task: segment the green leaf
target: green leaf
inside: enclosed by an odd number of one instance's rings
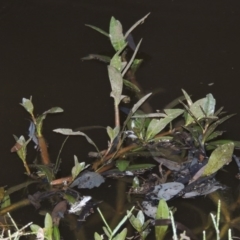
[[[60,240],[60,232],[58,226],[53,226],[53,236],[54,240]]]
[[[137,45],[135,50],[130,60],[127,65],[122,72],[122,75],[123,77],[131,66],[134,60],[140,46],[142,41],[142,38]]]
[[[140,90],[136,85],[125,79],[123,79],[123,83],[126,87],[135,92],[138,93],[140,92]]]
[[[138,233],[140,233],[142,229],[142,225],[143,225],[139,219],[132,214],[129,219],[130,222],[132,226],[136,229]]]
[[[206,132],[204,133],[202,141],[204,143],[206,140],[214,131],[218,126],[219,125],[230,118],[236,114],[230,114],[232,115],[228,115],[211,124],[208,128]]]
[[[217,147],[222,145],[226,143],[232,142],[234,143],[234,147],[238,149],[240,148],[240,141],[224,140],[219,140],[215,141],[209,142],[206,144],[206,149],[209,150],[215,149]]]
[[[169,217],[169,209],[167,204],[165,200],[164,199],[160,199],[157,210],[156,214],[156,218],[154,219],[168,219]],[[168,228],[167,224],[166,226],[156,226],[155,228],[155,232],[156,240],[160,240],[164,239],[165,236]]]
[[[52,226],[53,228],[52,218],[50,214],[48,212],[45,217],[44,224],[44,235],[48,240],[52,240],[52,234],[53,230]]]
[[[84,169],[85,165],[85,163],[79,163],[78,160],[77,156],[74,155],[74,164],[75,164],[73,168],[72,169],[72,176],[73,180],[77,177],[80,172]]]
[[[41,171],[42,174],[44,174],[48,182],[49,183],[55,179],[55,176],[53,172],[53,169],[46,165],[34,165],[34,167]]]
[[[138,177],[136,176],[133,178],[133,182],[132,187],[134,188],[138,188],[140,186],[140,182]]]
[[[123,125],[123,128],[124,130],[128,122],[131,118],[133,115],[138,109],[147,99],[148,98],[149,98],[152,93],[150,93],[148,94],[143,97],[135,104],[133,106],[125,121]]]
[[[145,219],[143,212],[140,210],[137,214],[136,218],[140,221],[142,226],[143,226]]]
[[[207,94],[206,97],[206,102],[203,109],[205,112],[207,116],[207,117],[215,115],[214,114],[215,110],[216,100],[214,99],[212,94]]]
[[[54,129],[53,131],[57,133],[59,133],[65,135],[77,135],[84,136],[88,142],[94,146],[98,153],[99,153],[99,150],[96,145],[90,137],[89,137],[84,133],[80,131],[74,131],[71,129],[64,128],[60,128],[58,129]]]
[[[208,176],[214,173],[224,166],[224,165],[229,163],[231,161],[234,148],[234,144],[233,142],[229,142],[220,146],[213,151],[210,157],[203,173],[203,176]]]
[[[187,101],[189,108],[190,108],[193,103],[190,97],[185,90],[182,89],[183,95],[184,93],[185,98]]]
[[[10,206],[11,204],[10,196],[5,193],[5,197],[4,195],[3,199],[1,199],[0,204],[0,209]]]
[[[110,40],[112,45],[116,51],[117,51],[122,48],[125,44],[126,42],[124,37],[123,34],[122,26],[120,22],[113,17],[112,17],[110,21],[109,34]]]
[[[131,70],[134,74],[135,73],[142,63],[143,61],[143,59],[134,59],[131,66]]]
[[[94,234],[94,239],[97,240],[102,240],[101,236],[96,232]]]
[[[115,68],[120,72],[121,72],[121,71],[124,67],[127,64],[124,62],[122,62],[121,58],[122,59],[120,54],[121,54],[123,50],[127,47],[127,43],[125,43],[122,47],[122,48],[117,51],[112,58],[110,62],[110,65]]]
[[[97,60],[101,61],[105,63],[110,63],[111,59],[109,56],[94,54],[90,54],[85,57],[81,58],[81,60]]]
[[[86,24],[84,25],[93,29],[106,36],[109,37],[109,34],[105,31],[95,26],[88,24]]]
[[[13,193],[14,192],[21,190],[23,188],[27,188],[28,185],[39,182],[40,181],[34,180],[29,180],[25,182],[14,186],[9,188],[6,190],[6,194],[9,195]]]
[[[29,98],[31,99],[22,98],[22,103],[19,104],[22,105],[25,109],[27,111],[32,115],[33,115],[34,105],[33,107],[32,101],[32,97]]]
[[[35,233],[37,233],[40,228],[41,230],[41,227],[40,226],[35,224],[31,224],[30,227],[31,231]]]
[[[125,171],[129,165],[131,163],[129,161],[125,160],[117,160],[116,163],[116,167],[121,171]]]
[[[128,171],[137,171],[141,170],[150,169],[156,166],[157,165],[151,164],[134,164],[129,166],[125,169]]]
[[[124,38],[126,39],[131,32],[139,25],[142,24],[145,20],[150,14],[149,12],[148,14],[144,16],[144,17],[139,20],[132,26],[130,28],[125,34]]]
[[[114,240],[125,240],[127,235],[127,228],[124,228],[120,233],[116,235],[117,236],[112,239]]]
[[[220,136],[225,132],[223,131],[217,131],[213,132],[210,136],[209,134],[208,138],[204,141],[207,142],[218,137],[219,136]]]
[[[44,115],[49,114],[59,113],[65,111],[61,108],[59,107],[54,107],[48,110],[43,113]]]
[[[154,135],[156,135],[160,132],[173,120],[184,112],[184,110],[180,109],[166,109],[164,110],[167,115],[166,117],[159,120],[157,119],[152,119],[147,129],[146,134],[146,141],[150,140],[156,136]]]
[[[112,143],[114,139],[118,136],[120,130],[119,126],[116,126],[113,130],[112,128],[108,126],[107,128],[107,132],[111,142]]]
[[[109,65],[108,68],[108,73],[111,86],[112,91],[111,93],[111,97],[113,97],[116,105],[118,105],[120,103],[121,99],[123,85],[123,81],[121,73],[115,68]]]
[[[109,239],[111,236],[111,234],[105,226],[102,227],[104,232]]]

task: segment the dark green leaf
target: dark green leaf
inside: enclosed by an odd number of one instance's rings
[[[109,63],[111,59],[109,56],[94,54],[90,54],[85,57],[81,58],[83,60],[97,60],[101,61],[105,63]]]
[[[123,84],[128,88],[131,90],[132,90],[137,93],[141,92],[140,91],[140,89],[134,84],[127,80],[123,79]]]

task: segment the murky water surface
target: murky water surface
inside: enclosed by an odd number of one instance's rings
[[[23,97],[28,98],[32,95],[36,113],[40,113],[54,106],[58,106],[64,108],[64,114],[47,117],[44,127],[44,131],[49,147],[52,160],[56,159],[63,137],[52,132],[53,128],[74,128],[82,126],[95,125],[114,125],[113,104],[109,95],[110,89],[106,66],[98,62],[82,62],[80,58],[92,53],[111,52],[111,45],[105,37],[84,26],[85,23],[96,25],[107,31],[110,17],[114,16],[121,21],[125,30],[148,12],[152,13],[145,22],[133,32],[136,43],[143,36],[143,41],[140,52],[147,58],[143,66],[138,72],[137,79],[146,91],[152,91],[157,88],[164,88],[164,92],[151,99],[152,109],[162,109],[168,102],[181,95],[181,88],[185,89],[196,100],[211,92],[216,99],[218,107],[224,106],[226,111],[239,114],[221,126],[227,132],[225,137],[239,141],[239,115],[240,110],[239,93],[240,65],[239,1],[233,1],[150,1],[115,1],[51,0],[47,1],[27,0],[19,1],[5,0],[0,3],[0,107],[1,139],[0,186],[13,186],[26,180],[22,164],[16,155],[9,152],[14,142],[12,134],[26,136],[29,123],[28,116],[19,104]],[[178,207],[176,218],[190,228],[196,228],[200,223],[204,225],[207,220],[207,213],[216,209],[211,199],[202,197],[197,199],[171,201],[169,205]],[[62,154],[61,175],[65,176],[69,174],[72,167],[74,154],[78,156],[80,161],[87,161],[87,154],[92,148],[84,139],[75,137],[70,139]],[[234,177],[237,170],[234,164],[226,168],[227,172],[221,172],[220,180],[229,186],[229,199],[237,190],[239,183]],[[26,209],[21,209],[13,214],[18,222],[24,224],[32,220],[33,215],[36,215],[36,223],[42,225],[43,219],[31,206]],[[112,190],[119,184],[108,182],[104,190],[97,190],[95,198],[105,201],[114,208],[116,200]],[[101,149],[105,149],[107,140],[102,131],[93,131],[89,133]],[[69,232],[68,223],[62,225],[65,232],[64,239],[76,239],[76,232]],[[91,224],[96,224],[91,216],[88,225],[85,229],[86,239],[90,239],[93,235]],[[28,157],[32,160],[36,155],[30,151]],[[99,220],[96,230],[101,232]],[[111,212],[106,204],[106,212]]]

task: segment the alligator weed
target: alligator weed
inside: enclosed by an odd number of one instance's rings
[[[69,217],[74,216],[76,228],[80,231],[88,221],[88,215],[100,215],[104,225],[101,231],[93,229],[96,223],[92,224],[92,237],[96,240],[153,239],[154,235],[156,240],[167,239],[234,239],[234,229],[239,229],[239,217],[232,218],[233,213],[239,206],[233,204],[229,210],[220,193],[227,191],[227,187],[220,182],[216,175],[226,165],[235,161],[240,170],[240,159],[233,153],[240,148],[240,142],[221,138],[224,132],[217,127],[235,115],[226,115],[221,108],[216,110],[216,101],[211,92],[199,100],[193,100],[185,90],[179,90],[183,95],[173,100],[165,110],[153,112],[148,101],[153,93],[145,94],[136,79],[135,73],[144,60],[138,58],[138,53],[142,40],[135,45],[131,34],[134,29],[145,21],[150,14],[147,14],[124,33],[120,21],[112,17],[110,23],[108,32],[92,25],[85,25],[106,37],[115,51],[114,56],[107,56],[91,54],[81,60],[98,60],[106,63],[111,89],[110,96],[113,101],[113,107],[115,122],[114,126],[107,126],[103,128],[109,139],[105,149],[99,149],[96,143],[87,135],[86,130],[96,128],[89,126],[76,129],[64,128],[53,129],[53,132],[67,136],[55,161],[50,161],[47,144],[42,133],[43,121],[47,115],[62,113],[63,109],[56,106],[36,117],[32,98],[23,98],[21,104],[30,116],[31,120],[27,141],[23,135],[19,137],[14,136],[15,143],[11,150],[12,154],[16,153],[22,161],[28,181],[15,186],[0,187],[0,222],[1,234],[0,239],[18,239],[22,236],[31,234],[36,235],[37,239],[52,239],[57,240],[61,238],[61,230],[60,223]],[[190,229],[179,221],[175,221],[176,208],[168,206],[167,202],[172,199],[183,198],[197,198],[202,196],[209,196],[217,205],[217,215],[211,214],[212,223],[205,227],[200,224],[198,229]],[[73,154],[72,169],[69,175],[58,178],[61,152],[70,136],[84,137],[88,143],[92,145],[95,151],[89,153],[89,159],[84,162],[79,161],[78,156]],[[17,209],[30,205],[37,210],[41,207],[43,202],[48,203],[51,209],[50,213],[46,213],[43,227],[30,223],[22,228],[18,227],[9,213]],[[90,193],[101,187],[110,178],[115,179],[117,183],[115,191],[116,197],[116,209],[100,200],[96,200],[90,194],[86,196],[82,193],[83,189],[89,189]],[[25,188],[31,184],[31,194],[16,202],[11,202],[11,194]],[[39,161],[33,161],[27,154],[30,140],[34,142],[36,151],[41,155]],[[122,94],[125,88],[131,91],[133,98],[137,100],[133,103],[129,96]],[[182,118],[182,125],[174,128],[174,121]],[[108,215],[102,213],[101,208],[109,208]],[[120,110],[127,114],[124,119],[120,119]],[[82,231],[80,239],[86,239]],[[125,102],[129,103],[130,108],[126,108]],[[195,210],[201,214],[201,208]],[[219,221],[222,216],[225,222]],[[36,192],[32,190],[36,185]]]

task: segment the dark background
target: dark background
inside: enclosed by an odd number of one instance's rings
[[[27,136],[29,121],[29,116],[19,104],[23,97],[28,98],[32,95],[36,115],[52,107],[57,106],[64,108],[64,113],[46,117],[44,128],[44,133],[49,145],[51,159],[55,160],[64,137],[51,132],[55,128],[73,128],[91,125],[113,126],[114,122],[113,109],[113,102],[109,95],[110,89],[106,66],[96,61],[84,62],[80,59],[90,53],[112,52],[109,40],[104,36],[83,25],[91,24],[108,31],[110,19],[112,15],[121,22],[125,31],[134,23],[149,12],[152,12],[143,25],[134,30],[133,35],[136,43],[143,37],[140,53],[147,56],[142,68],[137,72],[137,79],[146,91],[151,91],[159,87],[166,90],[150,100],[154,109],[162,109],[168,102],[181,95],[181,88],[185,89],[196,100],[203,97],[208,93],[212,93],[217,101],[217,108],[224,106],[229,113],[239,113],[239,82],[240,78],[239,65],[240,48],[239,17],[240,1],[223,1],[217,0],[207,1],[151,0],[147,1],[133,0],[129,1],[69,0],[43,0],[1,1],[0,3],[0,134],[1,138],[0,151],[0,186],[10,186],[23,182],[26,178],[23,174],[24,169],[16,154],[11,154],[10,150],[14,143],[13,134]],[[87,161],[87,152],[94,149],[82,138],[76,137],[70,139],[62,153],[62,175],[68,175],[73,165],[73,154],[77,155],[80,161]],[[222,126],[227,132],[226,136],[239,141],[239,116],[237,115]],[[107,139],[103,131],[93,131],[89,133],[101,149],[105,148]],[[30,162],[34,160],[35,152],[29,151],[28,157]],[[234,177],[229,181],[235,183]]]

